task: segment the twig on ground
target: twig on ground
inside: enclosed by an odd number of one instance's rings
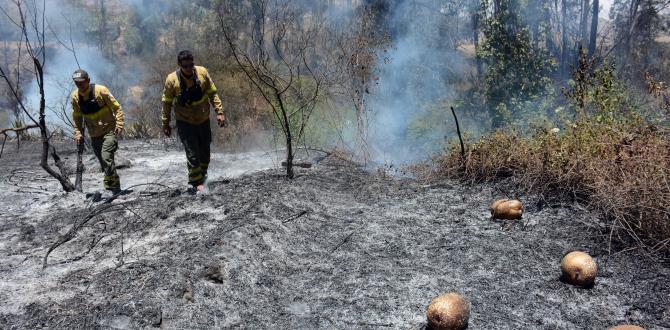
[[[88,213],[84,218],[74,224],[68,232],[60,237],[47,251],[44,257],[43,262],[43,270],[48,266],[48,257],[51,252],[63,244],[69,241],[74,238],[79,229],[83,227],[89,221],[97,216],[105,213],[110,212],[115,210],[114,206],[117,206],[114,204],[101,204]]]
[[[330,251],[331,254],[337,250],[340,247],[348,241],[350,237],[355,233],[353,232],[352,232],[344,238],[341,242]]]
[[[136,202],[137,200],[116,204],[110,203],[125,192],[133,191],[131,189],[141,186],[154,185],[170,188],[168,186],[156,183],[149,183],[147,184],[140,184],[131,186],[112,196],[103,203],[99,205],[89,212],[85,217],[74,224],[67,233],[59,237],[57,241],[48,249],[43,259],[43,268],[48,267],[48,257],[52,251],[73,239],[81,228],[92,219],[102,214],[115,211],[124,210],[128,211],[127,203],[128,204]],[[130,212],[135,214],[134,212]]]
[[[282,223],[287,223],[289,222],[297,219],[308,213],[308,211],[304,210],[300,212],[299,213],[292,216],[287,219],[282,221]]]

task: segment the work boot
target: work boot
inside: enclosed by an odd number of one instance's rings
[[[113,197],[114,195],[114,194],[111,189],[106,189],[100,193],[100,198],[106,200],[107,200]]]
[[[99,202],[102,198],[102,192],[98,191],[94,191],[96,192],[88,193],[86,195],[86,199],[88,199],[90,198],[94,203]]]

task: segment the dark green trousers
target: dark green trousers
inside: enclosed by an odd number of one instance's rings
[[[210,146],[212,139],[209,119],[206,122],[198,125],[194,125],[180,121],[176,121],[179,137],[185,149],[187,161],[188,175],[188,183],[194,186],[199,185],[204,183],[207,177],[208,166],[210,161]]]
[[[118,150],[118,144],[116,136],[113,131],[99,137],[91,137],[93,150],[96,156],[99,161],[104,173],[104,185],[105,189],[115,189],[120,188],[120,180],[115,168],[114,157],[115,152]]]

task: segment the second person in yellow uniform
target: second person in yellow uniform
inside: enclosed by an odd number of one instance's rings
[[[210,113],[210,102],[217,114],[217,122],[220,127],[225,126],[225,120],[222,102],[217,93],[217,89],[206,68],[194,65],[193,54],[187,50],[179,52],[177,59],[180,68],[167,76],[162,97],[162,123],[164,134],[170,138],[172,131],[170,124],[172,111],[174,106],[175,119],[179,137],[185,149],[187,161],[188,175],[188,183],[197,191],[203,191],[210,160],[210,146],[212,139],[209,119]]]

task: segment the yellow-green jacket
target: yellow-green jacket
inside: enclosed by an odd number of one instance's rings
[[[75,138],[82,137],[82,124],[85,123],[91,137],[99,137],[104,135],[115,129],[124,127],[124,114],[118,101],[116,100],[107,87],[97,84],[90,84],[94,87],[93,94],[96,101],[101,110],[90,114],[84,114],[81,109],[79,103],[80,95],[84,101],[88,101],[90,96],[90,87],[82,93],[76,90],[71,93],[71,100],[73,111],[72,118],[73,116]]]
[[[206,68],[197,65],[193,68],[198,76],[203,93],[202,98],[188,105],[179,105],[178,98],[181,93],[180,80],[176,72],[172,72],[167,76],[162,97],[162,122],[163,126],[169,126],[173,104],[176,119],[194,125],[201,124],[209,119],[210,109],[209,99],[217,114],[223,114],[223,105],[217,93],[217,89]],[[182,75],[181,70],[177,70],[189,89],[196,83],[194,77],[188,79]]]

